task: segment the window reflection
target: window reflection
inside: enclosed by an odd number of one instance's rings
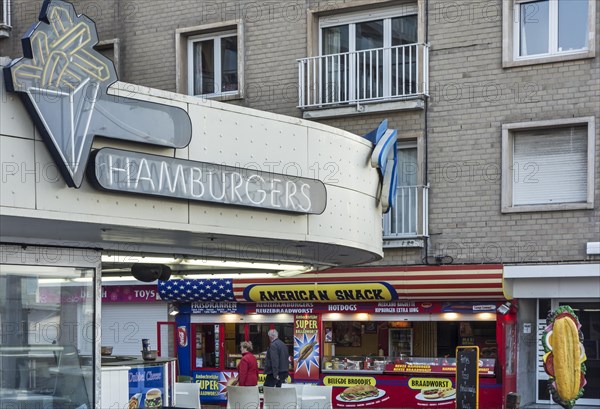
[[[544,54],[549,52],[549,6],[548,1],[537,1],[535,2],[525,3],[520,6],[520,20],[521,24],[520,43],[520,55],[523,56],[539,54]]]
[[[0,272],[0,400],[8,405],[24,401],[33,407],[93,407],[93,361],[92,356],[94,341],[94,269],[30,266],[2,265]]]
[[[588,0],[560,0],[558,4],[559,11],[558,32],[558,43],[559,51],[567,51],[584,49],[588,47],[588,31],[587,27],[588,15]]]
[[[219,368],[219,324],[194,324],[193,328],[195,351],[195,367],[214,368]]]

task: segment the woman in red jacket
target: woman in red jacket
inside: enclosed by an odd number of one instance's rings
[[[240,346],[242,354],[242,358],[238,365],[238,386],[256,386],[258,379],[258,367],[256,357],[252,354],[253,348],[251,341],[245,341],[241,342]]]

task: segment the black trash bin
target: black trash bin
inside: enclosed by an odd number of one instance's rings
[[[506,401],[506,409],[519,409],[520,407],[520,395],[516,393],[512,392],[511,392],[507,394]]]

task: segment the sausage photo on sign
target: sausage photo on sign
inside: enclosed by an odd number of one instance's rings
[[[303,346],[300,351],[298,361],[302,361],[308,358],[312,353],[314,349],[314,347],[317,343],[318,342],[314,341]]]

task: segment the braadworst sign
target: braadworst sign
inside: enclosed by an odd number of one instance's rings
[[[318,180],[222,165],[106,148],[91,152],[93,139],[97,135],[118,140],[178,149],[188,147],[192,137],[191,119],[186,111],[178,107],[119,96],[117,88],[111,89],[117,78],[113,63],[93,48],[99,41],[94,22],[86,16],[77,14],[72,4],[57,0],[44,0],[38,23],[31,26],[22,41],[24,57],[12,61],[3,71],[7,90],[20,96],[68,186],[80,188],[86,172],[93,185],[104,190],[257,208],[302,214],[321,214],[326,209],[327,195],[324,183]]]

